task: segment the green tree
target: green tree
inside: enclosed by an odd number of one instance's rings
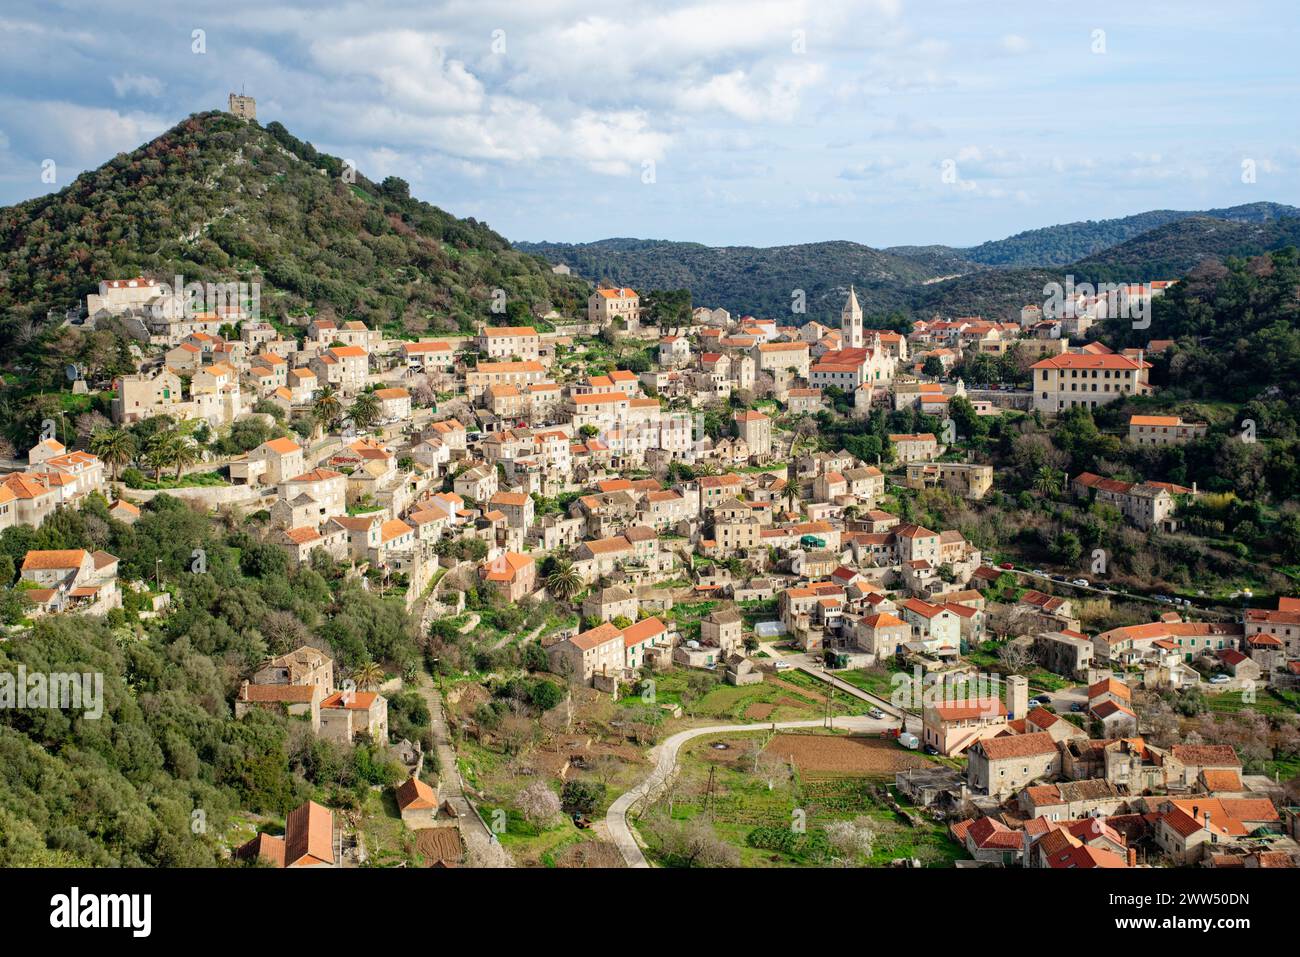
[[[1061,471],[1046,465],[1039,467],[1034,478],[1034,488],[1045,497],[1054,498],[1060,495],[1063,487],[1063,475]]]
[[[546,588],[554,597],[562,601],[568,601],[581,590],[583,582],[572,561],[563,559],[555,561],[553,568],[545,579]]]
[[[352,672],[352,677],[358,688],[365,690],[377,687],[383,682],[385,675],[383,667],[376,662],[372,660],[364,663]]]
[[[363,392],[357,396],[349,411],[349,415],[358,428],[363,430],[368,429],[378,421],[380,413],[380,402],[373,392]]]
[[[332,431],[341,417],[343,408],[336,390],[330,386],[325,386],[320,392],[313,405],[313,413],[318,421],[326,431]]]
[[[91,437],[89,445],[91,451],[110,467],[114,480],[118,480],[122,468],[131,463],[135,456],[137,448],[135,438],[128,432],[119,428],[97,430]]]

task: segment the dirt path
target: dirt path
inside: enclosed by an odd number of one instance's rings
[[[490,847],[496,840],[465,796],[463,782],[460,775],[440,694],[428,676],[422,674],[418,688],[430,711],[435,751],[438,759],[440,796],[454,807],[459,815],[458,826],[463,839],[477,860],[509,860],[509,854],[494,853]]]

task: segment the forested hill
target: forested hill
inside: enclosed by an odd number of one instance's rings
[[[277,317],[325,307],[377,327],[414,332],[467,328],[486,315],[492,289],[506,289],[513,311],[581,308],[588,292],[580,280],[553,275],[543,263],[518,251],[483,223],[457,217],[410,196],[406,182],[392,176],[377,185],[356,170],[354,183],[345,182],[343,162],[295,138],[277,121],[264,128],[220,112],[194,114],[153,141],[85,173],[60,191],[0,210],[0,313],[12,321],[43,320],[48,310],[74,306],[104,278],[144,274],[169,280],[178,273],[188,281],[262,281],[262,312]]]
[[[1199,213],[1161,210],[1118,219],[1051,226],[965,249],[940,245],[875,248],[847,241],[771,247],[711,247],[693,243],[617,238],[582,244],[518,243],[516,248],[568,266],[587,280],[633,286],[641,290],[690,288],[695,304],[723,307],[736,314],[789,316],[793,289],[807,292],[807,318],[827,321],[837,317],[849,284],[857,285],[867,314],[1015,316],[1023,304],[1041,299],[1043,285],[1073,271],[1077,276],[1124,281],[1171,278],[1207,257],[1257,254],[1294,242],[1297,207],[1263,202]]]
[[[1004,239],[986,242],[974,247],[951,251],[975,263],[991,266],[1031,266],[1046,267],[1067,265],[1153,230],[1194,217],[1241,223],[1266,223],[1283,217],[1300,215],[1300,209],[1282,204],[1261,202],[1226,208],[1197,211],[1156,210],[1116,219],[1074,222],[1026,231]]]
[[[1152,230],[1126,242],[1083,259],[1070,268],[1079,281],[1144,281],[1174,277],[1192,269],[1205,260],[1252,256],[1300,244],[1300,215],[1263,222],[1234,222],[1206,217],[1192,217]]]
[[[618,238],[588,244],[518,243],[518,249],[544,257],[547,261],[566,264],[584,278],[643,289],[690,289],[696,305],[722,306],[738,314],[769,316],[790,315],[795,290],[805,291],[808,318],[824,320],[838,315],[850,284],[856,285],[867,311],[881,313],[907,308],[906,288],[941,275],[927,264],[851,242],[827,242],[771,247],[711,247],[696,243]]]

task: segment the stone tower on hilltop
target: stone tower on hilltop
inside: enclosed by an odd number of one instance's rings
[[[847,348],[864,348],[863,321],[863,313],[856,296],[854,288],[851,284],[849,298],[841,311],[841,328],[843,345]]]
[[[231,92],[228,98],[228,111],[234,116],[243,120],[256,120],[256,100],[252,97]]]

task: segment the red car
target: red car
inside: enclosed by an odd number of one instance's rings
[[[1009,562],[1002,562],[998,567],[1005,570],[1014,570],[1014,565]]]

